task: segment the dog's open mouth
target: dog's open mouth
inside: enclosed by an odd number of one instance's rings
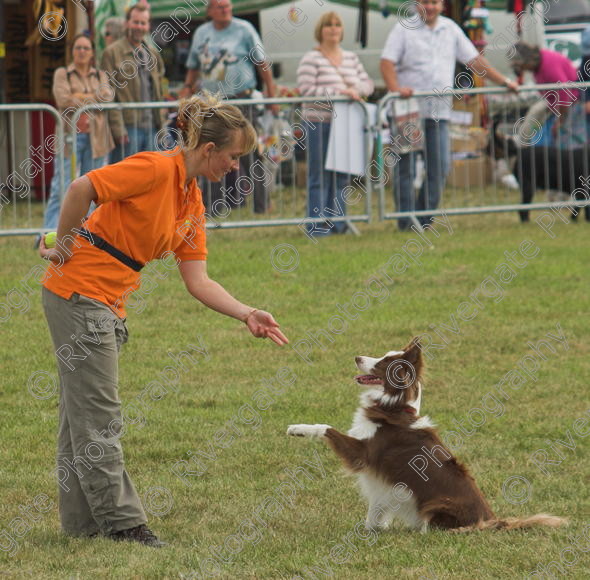
[[[355,377],[356,383],[367,386],[380,385],[384,384],[382,379],[377,376],[373,375],[360,375]]]

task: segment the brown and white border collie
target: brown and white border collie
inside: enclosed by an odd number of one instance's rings
[[[429,417],[419,415],[422,391],[423,359],[419,340],[415,339],[402,351],[391,351],[381,358],[355,357],[356,365],[363,374],[356,377],[356,382],[367,389],[360,396],[361,405],[355,413],[352,427],[346,435],[325,424],[308,425],[302,424],[289,426],[287,435],[323,438],[342,460],[346,468],[357,475],[362,493],[368,501],[367,529],[386,529],[394,518],[417,530],[425,531],[430,527],[461,531],[494,528],[510,529],[541,525],[557,527],[567,522],[563,518],[542,514],[520,519],[516,518],[498,519],[465,466],[458,461],[440,439]]]

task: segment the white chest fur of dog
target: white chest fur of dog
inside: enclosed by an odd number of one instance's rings
[[[425,531],[427,524],[420,518],[415,501],[405,485],[399,482],[395,487],[389,484],[375,474],[369,473],[361,473],[357,475],[359,488],[369,507],[365,526],[370,529],[385,529],[390,526],[394,518],[399,520],[411,528]],[[375,388],[361,394],[359,407],[354,414],[353,423],[347,434],[357,439],[372,439],[381,425],[368,419],[365,412],[367,407],[381,399],[381,392]],[[413,406],[419,414],[421,394],[421,385],[419,385],[419,395]],[[359,370],[365,371],[365,367]]]

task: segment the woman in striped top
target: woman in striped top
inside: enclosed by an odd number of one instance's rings
[[[297,72],[298,89],[303,96],[326,96],[345,95],[356,101],[373,93],[374,85],[355,53],[341,49],[340,44],[343,38],[343,30],[342,21],[336,12],[328,12],[321,16],[315,28],[315,37],[319,44],[315,49],[305,54],[300,62]],[[307,130],[308,161],[307,165],[308,181],[308,217],[318,217],[340,215],[345,215],[345,206],[342,191],[348,182],[349,174],[330,171],[324,169],[328,143],[332,111],[311,104],[303,107],[303,118],[308,121]],[[316,229],[312,224],[309,229],[316,234],[343,233],[346,229],[346,221],[332,222],[331,227]]]

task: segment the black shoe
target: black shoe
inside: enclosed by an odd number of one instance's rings
[[[152,547],[160,548],[167,545],[165,542],[160,541],[146,525],[144,524],[124,530],[112,533],[108,537],[116,541],[128,541],[137,542],[144,545]]]

